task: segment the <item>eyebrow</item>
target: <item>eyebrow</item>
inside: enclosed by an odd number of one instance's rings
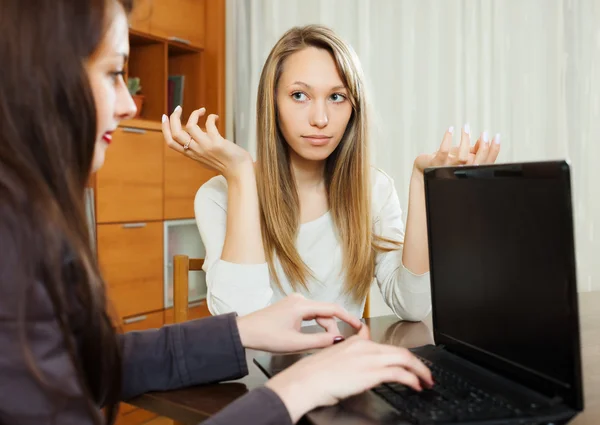
[[[303,82],[299,81],[296,81],[290,85],[300,85],[306,87],[307,89],[311,89],[313,88],[309,85]],[[331,87],[332,92],[334,90],[339,90],[346,89],[346,87],[342,85],[339,85],[332,88]]]

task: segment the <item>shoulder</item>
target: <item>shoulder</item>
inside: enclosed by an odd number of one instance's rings
[[[371,210],[374,220],[378,220],[384,212],[396,211],[401,210],[400,203],[394,182],[394,179],[382,170],[376,167],[371,167]]]
[[[372,166],[371,169],[371,193],[374,213],[380,211],[384,204],[388,202],[392,196],[397,196],[393,178],[379,168]]]
[[[194,203],[196,210],[199,207],[205,207],[210,204],[218,206],[227,211],[227,200],[228,188],[227,181],[223,175],[217,175],[206,182],[199,188],[196,194]]]

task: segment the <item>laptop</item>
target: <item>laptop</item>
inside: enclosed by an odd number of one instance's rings
[[[409,424],[561,424],[569,422],[583,407],[579,325],[569,164],[565,160],[495,165],[432,168],[424,172],[432,294],[432,320],[435,345],[428,345],[412,349],[431,369],[436,383],[435,388],[418,393],[402,385],[384,384],[351,400],[343,400],[336,408],[318,409],[315,416],[308,416],[314,423]],[[302,355],[257,355],[254,361],[267,376],[271,376],[299,359]]]

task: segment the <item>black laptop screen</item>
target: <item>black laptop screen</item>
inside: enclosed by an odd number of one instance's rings
[[[572,221],[568,178],[549,169],[541,171],[534,166],[530,169],[515,166],[504,169],[469,168],[461,171],[439,170],[429,174],[426,180],[435,331],[445,339],[482,353],[483,358],[488,357],[567,387],[574,384],[576,366],[573,351],[574,329],[577,325],[576,310],[573,306],[574,285]]]

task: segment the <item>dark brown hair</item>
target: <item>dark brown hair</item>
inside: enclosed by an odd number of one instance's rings
[[[90,175],[96,136],[96,110],[84,63],[99,47],[119,4],[129,13],[133,0],[19,0],[0,3],[0,129],[0,237],[2,248],[0,259],[0,282],[2,293],[17,295],[18,333],[29,368],[47,392],[58,397],[69,397],[56,383],[50,383],[37,367],[27,339],[32,323],[29,319],[38,307],[34,302],[41,289],[48,294],[67,350],[92,415],[98,424],[104,422],[98,413],[98,406],[105,406],[106,422],[111,423],[115,419],[121,388],[121,359],[115,329],[108,314],[105,286],[98,270],[88,231],[83,199],[85,187]]]

